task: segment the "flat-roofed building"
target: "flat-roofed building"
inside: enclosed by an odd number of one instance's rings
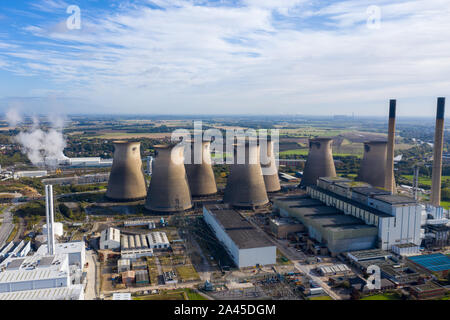
[[[68,255],[62,254],[49,255],[41,256],[36,254],[25,258],[15,258],[10,260],[7,265],[2,267],[0,271],[0,293],[8,292],[23,291],[52,288],[67,287],[71,285],[68,259]]]
[[[120,230],[115,228],[110,227],[106,229],[101,232],[100,243],[100,249],[104,250],[107,249],[111,250],[118,249],[119,249],[121,244],[120,241],[121,241]]]
[[[69,287],[51,288],[32,290],[10,292],[0,293],[0,301],[7,300],[84,300],[84,290],[83,285],[73,285]]]
[[[69,265],[75,265],[82,269],[85,264],[86,260],[85,247],[85,243],[82,241],[74,241],[72,242],[59,243],[55,244],[55,252],[58,254],[67,254],[69,261]],[[44,255],[48,252],[47,244],[42,244],[39,248],[35,254]]]
[[[420,246],[412,243],[406,243],[408,244],[403,244],[393,245],[391,249],[392,249],[392,251],[398,255],[403,256],[407,256],[416,255],[420,253]]]
[[[273,219],[269,219],[269,226],[271,231],[273,235],[280,239],[285,239],[287,238],[289,234],[291,234],[299,232],[303,232],[305,228],[304,227],[301,223],[293,219],[287,218],[277,218]]]
[[[444,297],[446,290],[445,288],[432,281],[426,282],[428,283],[412,286],[410,287],[410,291],[412,295],[418,299],[422,300],[429,299],[438,299]]]
[[[259,265],[269,265],[276,264],[276,247],[247,221],[240,213],[235,210],[228,209],[221,205],[209,205],[203,207],[203,216],[205,221],[214,232],[216,236],[233,259],[237,267],[241,268]]]

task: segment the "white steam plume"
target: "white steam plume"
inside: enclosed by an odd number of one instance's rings
[[[26,154],[30,161],[37,166],[49,166],[56,167],[60,161],[68,158],[64,156],[63,151],[66,146],[66,141],[62,131],[64,120],[52,119],[53,127],[45,131],[40,128],[39,118],[33,116],[33,124],[30,130],[26,131],[22,131],[13,139],[21,145],[23,154]]]
[[[22,117],[19,112],[15,109],[9,109],[6,113],[6,121],[8,122],[9,126],[14,127],[23,121]]]

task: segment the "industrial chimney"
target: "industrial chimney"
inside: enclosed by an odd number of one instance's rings
[[[305,187],[318,184],[317,183],[318,178],[323,177],[336,177],[336,172],[334,162],[332,154],[332,144],[333,140],[330,138],[322,138],[318,138],[310,139],[309,146],[309,153],[304,170],[303,177],[300,184],[300,187]]]
[[[149,210],[159,212],[177,212],[187,210],[193,207],[184,163],[184,146],[180,144],[172,144],[170,145],[157,145],[153,147],[156,149],[156,157],[153,162],[153,170],[152,177],[148,191],[145,207]]]
[[[217,188],[211,162],[211,161],[210,141],[203,141],[199,143],[192,142],[190,143],[191,153],[190,151],[191,157],[190,162],[185,165],[187,175],[191,194],[194,197],[198,197],[212,195],[217,193]]]
[[[140,142],[115,141],[114,146],[115,148],[113,162],[109,179],[106,197],[112,200],[121,201],[132,201],[144,199],[146,196],[146,184],[144,175],[142,169],[142,162],[140,152]]]
[[[54,222],[54,218],[53,195],[53,190],[52,185],[45,185],[46,201],[46,213],[47,235],[47,244],[48,254],[50,255],[54,255],[55,253],[55,245]]]
[[[278,171],[275,158],[274,151],[273,141],[269,137],[266,141],[262,142],[262,144],[260,140],[261,161],[261,165],[266,191],[270,193],[279,191],[281,188],[278,175]]]
[[[357,179],[358,181],[362,181],[370,184],[375,187],[386,188],[385,184],[386,168],[387,146],[387,141],[371,141],[364,144],[364,150],[365,150],[359,173]]]
[[[386,190],[392,193],[396,193],[396,186],[394,174],[394,160],[395,138],[395,133],[396,111],[396,100],[390,100],[389,117],[388,135],[387,152],[386,168],[385,185]]]
[[[235,146],[234,151],[234,158],[233,163],[230,167],[230,172],[224,194],[223,202],[241,208],[253,208],[262,206],[267,204],[269,201],[266,190],[260,162],[260,148],[255,139],[251,143],[247,138],[246,141]]]
[[[445,97],[440,97],[437,102],[437,106],[436,125],[435,129],[434,152],[433,158],[432,177],[431,204],[435,207],[439,207],[441,199],[441,187],[442,165],[443,146],[444,130]]]

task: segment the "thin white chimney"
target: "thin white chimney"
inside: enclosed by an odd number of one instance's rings
[[[47,240],[48,254],[51,255],[55,254],[55,244],[54,223],[54,219],[53,196],[53,190],[52,185],[47,185],[45,186],[46,194],[46,211],[47,233]]]
[[[45,192],[46,210],[46,222],[47,240],[47,250],[49,254],[51,254],[50,251],[50,220],[49,207],[50,209],[49,200],[49,190],[48,185],[45,185]]]

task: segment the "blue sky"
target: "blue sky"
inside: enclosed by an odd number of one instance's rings
[[[0,113],[14,108],[23,113],[107,113],[186,114],[291,114],[323,115],[338,114],[383,115],[387,113],[388,98],[398,98],[399,115],[434,116],[436,96],[450,96],[450,7],[447,0],[347,0],[343,1],[293,0],[136,0],[132,1],[102,0],[2,0],[0,6]],[[66,21],[70,15],[66,11],[70,5],[79,6],[81,14],[81,30],[67,29]],[[370,15],[369,7],[380,11],[379,28],[374,28]]]

